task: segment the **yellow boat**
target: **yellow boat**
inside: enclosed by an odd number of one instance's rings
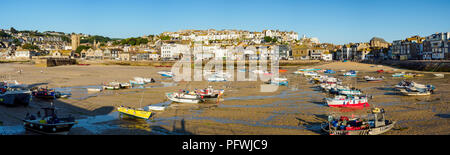
[[[152,113],[153,112],[141,110],[137,110],[129,108],[122,107],[118,107],[117,110],[122,114],[123,114],[134,117],[145,119],[149,119]]]

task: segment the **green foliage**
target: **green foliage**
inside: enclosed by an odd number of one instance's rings
[[[2,31],[0,31],[0,37],[10,37],[12,36]]]
[[[91,48],[90,46],[80,45],[80,47],[79,45],[75,51],[75,53],[76,53],[80,54],[82,50],[87,50]]]
[[[12,43],[16,45],[17,46],[21,46],[21,43],[19,39],[14,39]]]
[[[134,46],[135,45],[146,44],[148,43],[148,39],[144,38],[126,38],[128,39],[124,39],[119,42],[120,41],[116,41],[112,44],[115,45],[113,44],[118,45],[118,44],[125,45],[130,45]]]
[[[80,43],[92,43],[93,45],[94,41],[94,40],[98,42],[103,43],[110,41],[112,41],[112,39],[108,37],[106,37],[95,35],[96,36],[87,37],[89,38],[84,38],[80,40]]]
[[[27,43],[23,45],[22,46],[23,49],[34,50],[40,50],[38,46]]]
[[[170,36],[160,36],[159,38],[162,40],[170,40],[171,39]]]
[[[13,34],[18,33],[18,31],[12,27],[10,29],[11,33],[15,33]]]
[[[268,43],[273,42],[274,43],[278,41],[277,38],[274,38],[267,36],[265,37],[264,38],[264,42]]]

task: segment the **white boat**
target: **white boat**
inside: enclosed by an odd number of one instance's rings
[[[433,74],[437,77],[444,78],[444,74]]]
[[[164,71],[163,71],[156,72],[162,76],[167,77],[173,77],[173,73],[172,72]]]
[[[303,74],[306,76],[315,76],[319,75],[315,72],[307,72]]]
[[[370,106],[368,102],[367,97],[351,96],[346,96],[338,95],[334,97],[336,98],[327,98],[325,99],[328,106],[333,107],[365,107]]]
[[[166,108],[166,106],[153,106],[152,105],[144,107],[144,110],[147,111],[164,111]]]
[[[199,95],[204,97],[205,98],[216,98],[220,96],[221,95],[223,95],[224,91],[223,89],[217,90],[213,89],[212,86],[209,86],[209,87],[205,89],[198,90],[194,91]]]
[[[166,97],[170,100],[174,102],[185,103],[198,103],[203,102],[203,98],[202,100],[201,97],[197,95],[193,95],[182,93],[173,92],[171,93],[166,93]]]
[[[104,89],[98,88],[87,88],[87,91],[92,92],[100,92]]]
[[[406,88],[404,89],[400,89],[400,91],[403,95],[410,96],[424,96],[431,95],[431,91],[425,90],[414,90]]]

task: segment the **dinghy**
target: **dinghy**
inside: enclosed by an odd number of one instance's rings
[[[202,97],[196,94],[190,94],[179,92],[181,93],[175,92],[171,92],[173,93],[166,93],[166,97],[170,100],[174,102],[183,103],[198,103],[203,102],[203,101]]]

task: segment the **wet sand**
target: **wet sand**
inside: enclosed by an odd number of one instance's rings
[[[303,76],[291,74],[299,68],[309,68],[332,69],[337,71],[354,69],[359,71],[358,77],[361,78],[366,75],[377,76],[376,70],[383,69],[389,71],[395,68],[350,62],[335,62],[316,66],[282,67],[289,71],[280,75],[289,78],[289,86],[280,86],[276,92],[259,92],[262,81],[238,82],[174,82],[169,78],[163,78],[156,72],[164,70],[169,72],[170,68],[163,68],[139,66],[98,65],[84,66],[62,66],[46,68],[23,64],[0,64],[0,70],[3,80],[11,79],[34,86],[46,86],[71,91],[72,97],[65,99],[57,99],[52,102],[60,109],[59,113],[65,115],[70,114],[76,117],[80,124],[75,125],[69,134],[79,135],[102,134],[188,134],[215,135],[219,134],[258,135],[284,134],[291,135],[315,135],[320,134],[320,123],[326,121],[328,113],[338,113],[366,115],[368,109],[352,110],[327,107],[321,100],[328,95],[316,90]],[[425,76],[411,79],[419,83],[436,85],[437,91],[430,96],[420,97],[411,97],[403,96],[391,88],[403,78],[393,78],[389,73],[382,74],[388,79],[379,83],[369,83],[357,78],[344,78],[340,71],[336,76],[345,79],[345,83],[351,84],[375,97],[368,102],[373,106],[383,107],[387,113],[387,118],[398,122],[394,129],[384,134],[395,135],[439,134],[443,135],[450,134],[450,128],[449,124],[450,114],[448,107],[450,92],[446,89],[449,84],[449,74],[444,78],[436,78],[431,73],[423,72]],[[205,88],[210,85],[217,89],[225,89],[224,100],[218,104],[214,101],[203,104],[190,104],[172,103],[165,111],[157,112],[149,121],[120,118],[115,108],[122,105],[136,108],[154,104],[169,103],[163,93],[184,89]],[[21,120],[27,112],[36,113],[40,107],[49,106],[52,101],[34,99],[28,107],[12,107],[0,106],[0,134],[27,134],[21,125]],[[104,82],[115,81],[126,82],[136,76],[141,77],[153,77],[158,82],[147,85],[153,88],[139,89],[109,90],[98,93],[88,93],[84,88],[100,86]],[[412,71],[399,69],[395,72]],[[17,73],[22,68],[22,73]]]

